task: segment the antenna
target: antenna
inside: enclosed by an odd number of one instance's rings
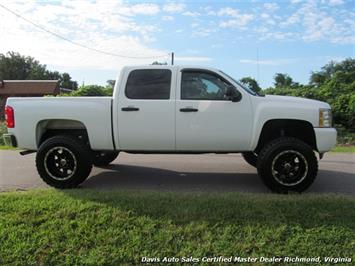
[[[172,52],[171,55],[171,65],[174,65],[174,52]]]
[[[260,72],[259,63],[259,49],[257,46],[257,80],[258,84],[260,84],[259,81]]]

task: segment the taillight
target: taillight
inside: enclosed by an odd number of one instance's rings
[[[14,109],[10,106],[6,106],[5,109],[5,117],[7,128],[14,128],[15,126],[14,113]]]

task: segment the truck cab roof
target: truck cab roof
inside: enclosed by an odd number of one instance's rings
[[[219,70],[218,69],[204,66],[194,65],[134,65],[130,66],[126,66],[121,69],[123,70],[142,69],[186,69],[184,68],[191,69],[202,69],[211,71],[215,72],[219,72]]]

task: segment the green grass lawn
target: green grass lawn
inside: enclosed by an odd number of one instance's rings
[[[355,146],[337,146],[330,151],[332,152],[347,153],[355,153]]]
[[[0,145],[0,150],[15,150],[17,149],[12,147],[1,145]]]
[[[278,195],[268,194],[147,192],[122,191],[102,192],[91,190],[79,190],[57,191],[49,189],[24,192],[12,192],[0,193],[0,265],[26,265],[30,264],[51,265],[65,264],[76,265],[118,265],[122,263],[138,264],[143,256],[152,257],[173,256],[177,257],[190,256],[198,257],[209,256],[258,256],[345,257],[355,258],[355,197],[328,195]]]

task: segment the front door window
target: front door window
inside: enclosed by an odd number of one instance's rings
[[[232,85],[222,78],[217,75],[212,74],[203,72],[194,72],[186,71],[182,73],[181,92],[181,99],[184,100],[227,100],[227,97],[225,95],[228,88]]]

